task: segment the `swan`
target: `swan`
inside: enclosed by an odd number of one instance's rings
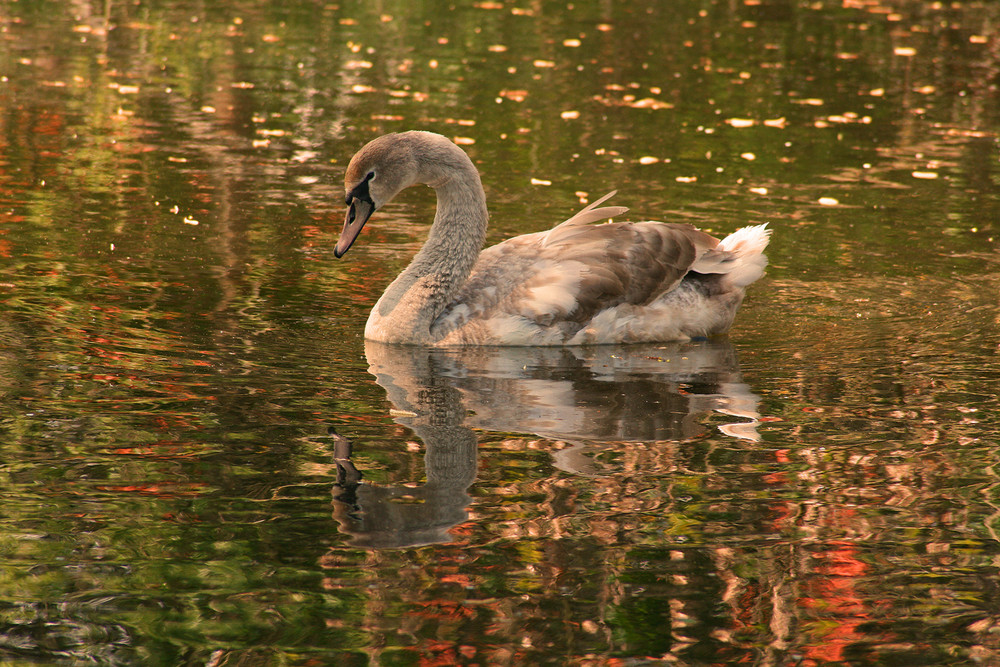
[[[514,237],[481,251],[486,235],[488,216],[485,193],[476,167],[462,149],[442,135],[421,130],[382,135],[366,144],[350,161],[345,176],[347,215],[333,254],[340,259],[349,249],[372,214],[410,185],[425,184],[436,190],[438,208],[427,240],[405,270],[390,284],[372,310],[364,330],[365,338],[377,342],[448,346],[473,345],[548,346],[671,341],[704,337],[728,331],[748,285],[762,276],[767,260],[763,253],[771,233],[766,224],[744,227],[720,241],[690,225],[655,222],[612,222],[590,225],[628,211],[620,206],[600,207],[614,192],[594,202],[569,219],[548,230]]]

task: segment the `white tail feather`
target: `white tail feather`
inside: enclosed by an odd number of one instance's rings
[[[767,228],[767,223],[744,227],[729,235],[720,242],[716,249],[735,253],[740,256],[762,253],[768,244],[771,230]]]
[[[754,282],[762,276],[768,261],[763,251],[768,244],[771,231],[766,224],[744,227],[729,235],[718,244],[717,249],[731,253],[736,256],[732,261],[732,268],[726,272],[726,281],[735,286],[742,288]]]

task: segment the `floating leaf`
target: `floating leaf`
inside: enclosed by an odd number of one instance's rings
[[[629,104],[632,108],[643,109],[651,109],[655,110],[666,109],[673,109],[675,105],[652,98],[644,98],[639,100],[634,101]]]
[[[500,90],[499,96],[512,101],[521,102],[525,100],[528,95],[528,91],[524,90],[505,90]]]

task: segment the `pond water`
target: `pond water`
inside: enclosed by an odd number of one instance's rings
[[[0,0],[0,654],[3,664],[283,665],[1000,664],[1000,34],[1000,4],[990,1],[847,0],[403,1]],[[345,259],[332,255],[343,218],[343,171],[354,150],[381,133],[418,127],[455,137],[480,167],[491,206],[490,241],[547,228],[613,188],[632,219],[685,220],[720,234],[765,221],[773,228],[768,275],[753,287],[729,337],[697,343],[567,350],[425,350],[366,345],[360,334],[371,305],[424,239],[435,203],[430,189],[413,189],[378,213]]]

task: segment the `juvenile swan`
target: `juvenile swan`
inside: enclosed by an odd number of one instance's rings
[[[334,252],[339,259],[348,251],[372,213],[411,185],[423,183],[437,190],[437,212],[426,243],[376,303],[365,326],[365,338],[379,342],[436,345],[572,345],[683,340],[727,331],[743,298],[746,286],[760,278],[768,261],[762,253],[770,237],[765,225],[744,227],[720,241],[690,225],[655,222],[588,224],[625,213],[626,207],[597,207],[615,193],[607,195],[550,230],[515,237],[481,251],[489,218],[479,173],[464,151],[441,135],[419,131],[383,135],[364,146],[351,160],[345,176],[347,212],[345,225]]]

